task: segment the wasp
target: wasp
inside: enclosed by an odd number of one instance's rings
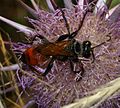
[[[37,37],[38,37],[44,42],[41,44],[39,44],[35,46],[33,46],[29,48],[24,51],[21,57],[21,61],[22,61],[26,64],[34,66],[34,65],[43,64],[49,59],[50,60],[43,75],[46,76],[51,69],[55,60],[59,60],[64,62],[64,61],[68,60],[70,63],[71,70],[76,73],[78,73],[80,72],[81,75],[80,76],[82,77],[84,70],[83,66],[81,62],[81,60],[79,60],[79,57],[90,58],[92,56],[94,62],[95,58],[93,51],[94,48],[99,46],[105,43],[105,42],[102,43],[94,47],[93,48],[91,42],[87,40],[82,42],[82,43],[79,42],[75,39],[74,38],[78,33],[80,29],[81,28],[84,21],[86,15],[88,11],[85,12],[77,30],[71,33],[70,32],[69,26],[66,18],[62,9],[60,9],[60,11],[64,20],[66,28],[67,28],[68,33],[66,34],[60,35],[58,39],[54,42],[49,42],[45,37],[41,35],[37,36],[35,36],[33,40]],[[78,61],[81,65],[81,69],[80,71],[75,71],[74,68],[74,63],[78,63]]]

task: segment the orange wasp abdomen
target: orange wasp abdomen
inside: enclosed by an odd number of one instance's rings
[[[24,63],[31,65],[37,65],[41,63],[43,63],[48,59],[43,55],[41,54],[36,52],[35,49],[36,48],[31,48],[33,47],[29,48],[23,53],[22,58]]]

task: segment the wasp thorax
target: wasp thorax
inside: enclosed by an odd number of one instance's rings
[[[77,42],[74,42],[73,46],[73,50],[75,54],[79,55],[81,52],[81,44],[80,43],[76,41]]]

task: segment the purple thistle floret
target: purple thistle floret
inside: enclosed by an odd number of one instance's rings
[[[69,104],[73,102],[77,99],[79,99],[85,96],[91,91],[108,82],[120,76],[120,22],[119,20],[114,22],[113,23],[111,19],[105,17],[107,13],[108,15],[108,11],[106,6],[101,7],[96,13],[94,12],[88,12],[84,20],[82,27],[79,32],[75,38],[77,40],[81,43],[87,40],[91,41],[93,47],[100,44],[100,43],[104,42],[106,43],[94,49],[95,59],[94,64],[89,61],[82,61],[85,72],[80,81],[78,82],[75,81],[75,74],[71,71],[69,61],[63,62],[56,60],[51,70],[48,74],[43,80],[53,87],[52,88],[45,85],[46,84],[35,80],[35,78],[28,78],[30,77],[23,75],[21,76],[17,75],[19,76],[19,80],[21,83],[24,89],[28,87],[31,91],[30,97],[35,101],[39,108],[59,108],[62,106]],[[41,35],[48,39],[51,42],[55,42],[59,36],[67,33],[67,31],[64,20],[61,13],[59,9],[56,10],[52,13],[44,11],[45,10],[37,9],[34,14],[36,19],[29,18],[27,17],[28,21],[31,23],[34,28],[32,34],[27,35],[27,38],[31,39],[32,38],[37,35]],[[70,9],[64,8],[63,9],[66,18],[69,24],[70,30],[71,33],[75,31],[78,27],[85,11],[90,5],[89,5],[82,9],[81,10],[80,5],[76,5]],[[107,108],[114,107],[119,108],[120,106],[119,100],[120,98],[118,94],[117,96],[109,99],[100,105],[99,108]],[[15,53],[21,55],[25,50],[25,49],[30,47],[36,44],[37,43],[33,43],[32,45],[20,43],[19,43],[15,45],[14,45],[13,49]],[[23,70],[27,71],[28,73],[32,74],[41,79],[43,78],[38,74],[42,72],[40,72],[40,67],[35,66],[35,67],[39,72],[37,75],[25,64],[23,62]],[[107,36],[111,36],[111,41],[107,41],[109,37]],[[77,64],[77,68],[79,68],[79,64]],[[119,18],[117,19],[120,19],[120,15]]]

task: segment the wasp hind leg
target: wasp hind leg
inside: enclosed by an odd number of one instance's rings
[[[88,11],[86,10],[84,14],[83,13],[83,17],[78,26],[78,29],[70,34],[69,39],[73,39],[78,33],[79,31],[82,27],[83,23]]]
[[[43,43],[49,43],[49,42],[44,36],[40,35],[37,35],[33,37],[30,43],[30,44],[34,44],[33,43],[37,37],[42,40]]]
[[[68,34],[62,35],[59,37],[57,41],[61,41],[66,39],[69,38],[67,39],[72,39],[77,35],[83,24],[83,23],[88,11],[85,11],[84,15],[83,16],[82,21],[80,21],[79,25],[77,30],[71,33],[70,32],[70,28],[67,20],[65,16],[64,11],[60,8],[58,9],[61,11],[63,18],[65,22],[66,27],[68,32]]]
[[[68,33],[69,36],[70,34],[70,28],[67,20],[65,16],[64,11],[60,8],[58,9],[61,11],[63,19],[64,19],[65,25],[67,29]]]
[[[44,36],[40,35],[36,35],[28,42],[22,41],[22,43],[27,44],[28,44],[32,45],[35,40],[37,37],[41,39],[43,43],[49,43],[49,42]]]
[[[41,75],[46,76],[53,66],[53,63],[55,59],[54,60],[53,56],[49,63],[45,71],[45,72]]]
[[[60,38],[57,39],[57,43],[58,42],[62,41],[68,38],[69,36],[69,34],[65,34],[58,37]]]
[[[67,19],[66,19],[64,11],[60,8],[57,8],[61,11],[62,15],[63,19],[64,19],[65,25],[67,29],[67,32],[69,33],[59,36],[59,37],[57,41],[61,41],[67,39],[68,37],[68,40],[71,36],[70,29]]]

